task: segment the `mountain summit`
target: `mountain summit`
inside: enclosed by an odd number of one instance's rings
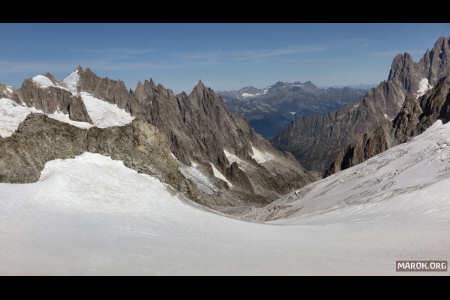
[[[272,138],[293,120],[313,114],[317,114],[324,113],[337,108],[354,101],[366,92],[366,90],[349,88],[319,88],[310,81],[302,82],[298,81],[290,83],[279,81],[274,84],[264,89],[259,89],[252,87],[246,87],[236,91],[219,92],[226,104],[228,109],[246,117],[249,121],[250,125],[259,133],[268,139]]]
[[[170,90],[150,79],[137,84],[135,91],[128,91],[123,81],[98,76],[88,68],[84,69],[80,66],[63,80],[59,81],[50,74],[38,75],[25,81],[20,89],[8,90],[5,86],[3,94],[9,98],[0,100],[0,104],[10,109],[20,109],[20,117],[15,118],[6,136],[0,142],[5,152],[12,155],[0,156],[0,164],[15,161],[0,174],[0,180],[8,182],[27,182],[35,180],[47,161],[81,154],[83,150],[107,155],[123,160],[134,169],[154,176],[196,201],[223,211],[242,212],[256,205],[263,205],[292,190],[313,181],[315,177],[304,170],[291,154],[275,149],[269,142],[254,132],[245,119],[229,111],[219,95],[199,81],[190,94],[182,93],[176,95]],[[26,153],[24,157],[35,157],[34,161],[25,159],[18,153]],[[12,147],[21,144],[23,149],[11,151]],[[53,144],[64,142],[65,147],[61,148]],[[36,113],[43,113],[47,117],[36,117]],[[27,128],[36,128],[35,132]],[[28,175],[18,170],[27,171]]]
[[[273,139],[273,144],[280,149],[293,153],[300,163],[308,169],[316,171],[323,174],[336,158],[340,150],[355,142],[361,134],[374,129],[380,124],[392,121],[400,111],[407,96],[420,97],[426,90],[435,85],[442,77],[450,75],[449,54],[449,38],[438,38],[432,50],[428,50],[419,62],[414,62],[409,54],[399,54],[393,60],[389,74],[388,80],[382,82],[375,88],[368,91],[366,95],[356,101],[341,108],[330,112],[326,114],[314,115],[295,120]]]

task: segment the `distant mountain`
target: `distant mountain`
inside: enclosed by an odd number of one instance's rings
[[[417,97],[422,95],[428,89],[436,85],[444,77],[450,75],[450,38],[440,37],[432,49],[427,51],[419,62],[414,62],[410,54],[406,53],[397,55],[393,60],[388,79],[380,83],[377,87],[370,90],[367,94],[356,101],[339,109],[323,114],[308,116],[294,121],[272,140],[273,144],[280,149],[291,152],[305,168],[324,174],[333,162],[337,159],[339,152],[357,141],[362,134],[368,133],[387,122],[393,121],[404,105],[405,100],[408,96]]]
[[[233,91],[223,91],[218,93],[223,99],[228,109],[246,117],[249,121],[250,125],[260,134],[269,139],[273,137],[282,129],[293,120],[313,114],[318,114],[325,113],[354,101],[366,92],[365,89],[342,87],[319,88],[310,81],[304,82],[294,82],[290,83],[280,81],[264,89],[260,89],[253,87],[245,87],[239,90]]]

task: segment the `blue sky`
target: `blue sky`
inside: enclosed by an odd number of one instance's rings
[[[420,59],[427,48],[431,48],[439,36],[450,36],[450,24],[329,24],[289,23],[209,24],[205,23],[131,24],[122,23],[112,24],[8,24],[2,23],[0,27],[1,44],[0,51],[0,82],[18,87],[24,79],[40,73],[50,72],[61,80],[78,66],[89,67],[98,75],[123,80],[129,88],[134,89],[139,80],[152,79],[177,92],[185,91],[189,93],[199,79],[215,90],[237,89],[246,86],[264,87],[277,81],[311,81],[320,86],[375,84],[386,79],[392,59],[397,53],[409,52],[415,60]]]

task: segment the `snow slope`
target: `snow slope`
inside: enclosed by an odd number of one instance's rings
[[[413,138],[410,142],[398,145],[360,164],[308,185],[274,202],[262,209],[256,209],[252,214],[255,218],[265,219],[268,215],[270,219],[299,216],[307,214],[316,214],[348,207],[353,209],[355,205],[369,203],[376,206],[374,203],[390,200],[394,204],[401,203],[396,199],[410,199],[410,203],[421,207],[431,203],[435,204],[438,202],[445,206],[450,204],[450,186],[446,187],[450,178],[450,122],[444,125],[439,120],[422,134]],[[448,208],[442,211],[448,213]]]
[[[21,122],[26,118],[28,114],[33,113],[43,113],[43,112],[32,107],[23,106],[18,104],[12,100],[7,98],[0,98],[0,137],[7,137],[12,135],[18,127]],[[61,112],[56,112],[52,114],[48,114],[48,117],[82,128],[88,128],[92,126],[92,125],[86,122],[79,122],[71,120],[68,115]]]
[[[316,209],[330,210],[325,213],[293,216],[264,224],[241,221],[213,213],[168,190],[166,186],[150,176],[137,173],[125,167],[123,163],[98,154],[86,153],[73,159],[51,161],[47,163],[39,181],[32,184],[0,184],[0,274],[82,274],[232,275],[272,275],[395,274],[395,261],[402,259],[448,259],[450,251],[450,210],[448,165],[450,146],[450,125],[437,124],[407,145],[401,145],[367,161],[365,168],[353,167],[306,187],[304,205],[311,213]],[[346,200],[350,202],[337,209],[338,204]],[[314,193],[314,199],[308,200],[308,193]],[[445,275],[449,273],[426,273]],[[377,184],[379,178],[383,183]]]
[[[76,70],[63,79],[62,84],[74,95],[79,95],[84,103],[88,113],[95,127],[104,128],[114,126],[123,126],[131,122],[134,118],[131,114],[115,105],[98,98],[85,91],[78,92],[77,88],[80,78],[77,70]]]
[[[39,75],[34,76],[32,79],[33,82],[41,88],[45,88],[52,87],[63,89],[69,91],[66,87],[60,84],[56,84],[52,82],[49,78],[44,75],[39,74]]]
[[[134,118],[133,116],[124,110],[119,108],[117,105],[107,102],[95,97],[87,92],[81,92],[80,95],[85,105],[87,111],[92,121],[96,127],[100,128],[104,128],[114,126],[123,126],[131,122]]]

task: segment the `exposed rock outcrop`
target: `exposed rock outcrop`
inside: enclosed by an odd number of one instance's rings
[[[98,77],[88,69],[77,69],[80,77],[79,90],[88,91],[98,98],[114,103],[127,110],[135,117],[146,121],[154,125],[168,137],[170,149],[179,161],[186,165],[190,165],[194,161],[201,163],[212,162],[226,177],[230,174],[226,171],[231,165],[223,150],[227,148],[244,161],[250,162],[254,166],[244,170],[251,179],[251,185],[260,185],[254,190],[268,199],[274,199],[279,195],[304,185],[314,180],[314,176],[305,171],[292,155],[275,149],[272,145],[253,130],[245,119],[232,112],[228,111],[222,99],[212,90],[199,81],[189,95],[183,92],[176,95],[170,90],[160,84],[156,85],[152,80],[146,80],[138,83],[135,92],[127,91],[123,82]],[[286,167],[281,171],[271,164],[266,164],[264,168],[252,160],[253,147],[271,153],[275,159],[283,161]],[[248,191],[246,182],[237,182],[235,186],[243,191]],[[259,178],[270,179],[269,183]],[[232,180],[231,176],[226,179]]]
[[[11,137],[0,139],[0,182],[21,183],[34,182],[38,180],[46,162],[56,159],[72,158],[85,152],[92,152],[109,156],[113,159],[123,161],[126,166],[139,172],[151,175],[170,185],[177,190],[186,194],[194,200],[199,200],[200,196],[193,183],[187,180],[180,172],[176,161],[171,155],[165,135],[160,133],[157,128],[141,120],[135,120],[127,126],[113,127],[102,129],[94,127],[89,129],[82,129],[50,118],[42,114],[29,114],[27,118],[22,122],[17,130]]]
[[[14,91],[13,95],[9,98],[20,104],[24,104],[29,107],[33,107],[47,114],[51,114],[57,112],[61,112],[69,115],[69,118],[75,121],[87,122],[92,123],[85,106],[81,98],[62,88],[52,86],[44,88],[39,87],[32,79],[26,79],[20,88]],[[45,76],[53,82],[58,82],[51,74],[47,73]]]
[[[381,83],[375,88],[369,91],[366,95],[350,105],[324,115],[315,115],[294,121],[273,140],[273,144],[280,149],[292,152],[302,165],[308,169],[326,173],[327,168],[335,161],[342,149],[356,142],[362,134],[374,130],[385,120],[393,120],[402,109],[406,96],[418,97],[430,86],[435,86],[442,77],[450,75],[449,50],[449,37],[438,39],[431,51],[427,51],[422,59],[418,63],[414,62],[409,54],[399,54],[394,58],[389,75],[388,80]]]
[[[21,88],[9,96],[18,104],[34,107],[47,114],[58,112],[66,113],[73,120],[93,123],[88,114],[95,110],[96,101],[106,101],[130,113],[135,119],[130,125],[84,129],[39,116],[29,115],[12,136],[0,141],[4,153],[0,158],[5,169],[0,175],[0,181],[13,182],[30,182],[38,180],[40,172],[48,160],[71,157],[87,151],[103,154],[124,161],[125,165],[138,171],[153,175],[182,192],[195,201],[226,212],[232,207],[248,207],[266,204],[282,195],[313,181],[316,177],[303,169],[291,154],[277,150],[266,140],[254,132],[245,119],[233,113],[228,112],[222,99],[200,81],[190,94],[182,93],[178,95],[151,80],[138,83],[135,91],[128,90],[123,82],[97,76],[91,70],[79,68],[60,83],[50,74],[41,75],[25,81]],[[185,177],[179,168],[192,167],[190,177]],[[207,184],[209,191],[198,191],[197,184]],[[89,113],[87,111],[83,101],[89,101]],[[8,160],[15,161],[10,165],[6,164]],[[164,146],[157,144],[164,139]],[[158,152],[163,148],[167,148],[165,152]]]
[[[441,119],[444,123],[450,121],[450,81],[448,77],[444,77],[437,83],[435,87],[427,92],[419,98],[411,96],[407,96],[402,108],[395,118],[392,122],[385,122],[374,129],[360,136],[355,143],[353,143],[340,151],[335,160],[325,174],[327,176],[360,163],[396,145],[406,142],[410,139],[420,134],[433,124],[436,120]]]

